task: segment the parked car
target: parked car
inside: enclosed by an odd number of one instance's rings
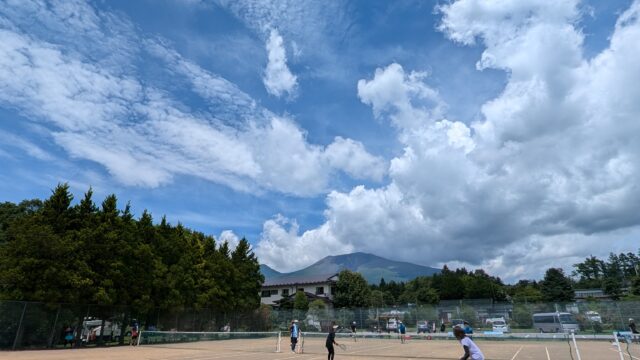
[[[502,318],[491,318],[486,320],[487,325],[491,326],[493,332],[509,333],[509,327],[504,318],[500,317]]]
[[[399,320],[392,318],[388,320],[386,326],[387,332],[398,332],[398,321]]]
[[[595,311],[586,311],[585,314],[586,318],[592,322],[602,323],[602,321],[601,317],[599,313]]]

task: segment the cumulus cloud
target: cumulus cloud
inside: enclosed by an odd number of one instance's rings
[[[549,266],[568,266],[590,253],[601,257],[613,250],[638,246],[628,239],[640,232],[640,188],[635,185],[640,181],[640,143],[636,140],[640,133],[640,90],[633,82],[640,77],[640,64],[636,56],[640,51],[640,2],[636,1],[619,17],[607,48],[590,60],[583,55],[583,36],[576,23],[580,15],[577,1],[501,1],[461,0],[438,8],[443,18],[439,29],[451,40],[466,45],[481,43],[484,50],[477,64],[478,70],[492,68],[507,72],[508,80],[502,93],[482,106],[480,119],[465,123],[446,118],[446,106],[421,72],[405,72],[399,63],[375,70],[372,78],[358,81],[358,95],[363,103],[370,105],[376,118],[393,123],[404,148],[403,153],[391,160],[388,185],[380,188],[357,187],[349,192],[332,192],[327,198],[326,221],[318,228],[299,235],[288,231],[288,243],[303,243],[305,234],[320,231],[331,235],[315,241],[333,244],[337,241],[345,247],[425,264],[481,265],[510,279],[537,277]],[[283,245],[265,234],[257,249]],[[267,263],[278,264],[278,251],[263,252]],[[296,257],[296,244],[286,257]],[[276,225],[275,229],[282,232],[286,227]]]
[[[287,61],[286,52],[283,43],[283,39],[276,29],[272,29],[266,44],[266,49],[268,53],[268,62],[264,73],[263,82],[268,92],[275,96],[280,97],[286,94],[293,97],[297,89],[297,78],[290,70],[287,65]]]
[[[306,231],[301,234],[297,222],[280,215],[264,222],[260,243],[255,251],[261,262],[272,265],[281,271],[290,271],[297,270],[325,256],[351,252],[354,248],[332,235],[330,226],[326,224],[315,229]]]
[[[89,160],[102,165],[120,183],[131,186],[155,187],[167,184],[180,175],[194,176],[242,191],[276,191],[302,196],[309,196],[328,191],[334,174],[340,172],[367,179],[380,179],[385,162],[365,151],[363,144],[347,139],[339,139],[325,146],[307,143],[305,130],[299,127],[293,118],[275,115],[261,106],[234,84],[186,59],[161,39],[144,37],[123,19],[118,20],[126,26],[112,27],[113,16],[92,10],[91,6],[79,1],[49,7],[42,1],[17,2],[0,13],[0,104],[16,109],[32,120],[50,127],[53,140],[75,158]],[[122,43],[106,41],[113,32],[116,38],[138,39],[149,60],[158,59],[166,64],[168,77],[176,80],[171,86],[182,83],[207,102],[208,111],[195,111],[171,96],[171,88],[164,88],[165,83],[142,79],[135,66],[139,56],[127,40]],[[113,67],[111,62],[94,61],[93,38],[103,47],[98,53],[107,52],[118,54],[119,67]],[[61,37],[50,37],[48,31],[29,31],[33,28],[50,30]],[[64,32],[65,24],[81,37],[69,35]],[[365,162],[360,165],[342,158],[348,156]],[[87,14],[82,19],[72,20],[76,14]],[[73,40],[88,44],[86,48],[75,44]],[[27,12],[34,14],[34,19],[27,17]]]
[[[230,250],[232,251],[236,248],[240,241],[240,238],[231,230],[223,230],[217,240],[218,245],[222,244],[226,242],[228,245]]]

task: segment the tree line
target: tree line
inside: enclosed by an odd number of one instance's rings
[[[184,227],[180,224],[171,225],[164,216],[155,224],[150,213],[145,210],[139,218],[135,218],[128,203],[120,210],[115,194],[107,196],[98,207],[94,202],[91,188],[76,205],[67,184],[59,184],[47,200],[26,200],[16,204],[8,202],[0,203],[0,299],[100,305],[130,305],[139,313],[155,308],[208,308],[222,312],[253,310],[260,306],[259,290],[264,279],[259,270],[259,264],[246,239],[242,239],[234,250],[227,243],[217,243],[213,237]],[[640,256],[633,253],[612,254],[606,260],[591,256],[573,266],[574,270],[569,277],[562,269],[549,268],[541,281],[525,280],[509,285],[479,269],[472,271],[462,268],[451,270],[445,265],[441,272],[429,277],[419,277],[407,282],[382,281],[370,286],[360,274],[348,271],[341,271],[333,300],[336,307],[381,307],[408,304],[435,304],[443,300],[474,299],[491,299],[495,301],[532,302],[562,302],[574,300],[574,288],[600,288],[613,299],[620,299],[627,288],[630,297],[640,296]],[[309,306],[300,299],[289,307],[303,309]]]
[[[159,223],[155,223],[150,213],[145,210],[139,218],[133,216],[129,202],[120,210],[115,194],[107,196],[98,207],[94,202],[92,189],[88,190],[75,206],[67,184],[59,184],[45,200],[25,200],[18,204],[7,202],[0,204],[0,299],[80,304],[127,305],[141,314],[153,309],[190,308],[207,308],[222,312],[234,312],[257,309],[260,304],[259,290],[264,279],[260,272],[258,261],[245,238],[232,250],[227,242],[217,243],[213,237],[187,228],[179,224],[171,225],[164,216]]]
[[[640,295],[640,256],[630,253],[611,254],[606,261],[592,256],[579,263],[573,265],[574,270],[569,277],[561,268],[547,268],[543,280],[521,280],[512,285],[504,284],[500,278],[491,276],[481,269],[470,271],[464,268],[451,270],[445,265],[440,273],[427,277],[419,277],[407,282],[386,281],[382,278],[379,284],[369,285],[360,274],[347,270],[341,271],[336,287],[334,302],[336,307],[387,307],[411,304],[418,305],[436,304],[443,300],[478,299],[490,299],[494,301],[531,302],[570,302],[575,300],[575,289],[602,289],[604,293],[614,300],[626,299],[638,299]]]

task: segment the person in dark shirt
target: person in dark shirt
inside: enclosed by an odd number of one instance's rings
[[[357,326],[355,321],[353,321],[351,325],[352,336],[351,334],[352,338],[353,336],[354,341],[358,341],[356,339],[356,328]]]
[[[327,337],[326,342],[326,347],[328,351],[328,360],[333,360],[335,355],[335,351],[333,345],[339,345],[335,340],[335,332],[338,327],[338,325],[333,325]]]
[[[446,325],[445,325],[444,321],[443,321],[440,327],[440,332],[443,333],[444,333],[446,329]]]
[[[629,330],[631,331],[632,335],[632,341],[640,342],[640,339],[635,335],[640,333],[637,331],[636,325],[633,319],[631,317],[629,320]]]

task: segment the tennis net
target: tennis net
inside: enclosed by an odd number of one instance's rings
[[[138,345],[147,345],[165,347],[177,347],[194,349],[211,350],[222,349],[244,351],[269,352],[280,352],[280,332],[187,332],[165,331],[144,331],[139,334]]]

